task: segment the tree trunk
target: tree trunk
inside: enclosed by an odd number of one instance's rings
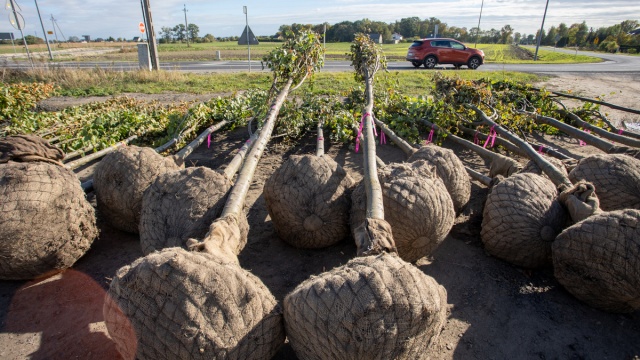
[[[324,150],[324,146],[323,127],[323,123],[322,121],[318,121],[317,130],[317,143],[316,156],[323,156],[325,151]]]
[[[74,169],[81,166],[86,164],[92,161],[100,158],[116,150],[117,148],[125,145],[137,138],[137,134],[130,137],[111,146],[107,148],[92,154],[86,156],[77,160],[66,163],[65,166],[70,169]]]
[[[187,156],[193,152],[197,147],[199,147],[210,134],[218,130],[224,126],[228,123],[225,119],[223,121],[211,126],[204,131],[195,139],[190,143],[179,151],[174,155],[174,159],[178,165],[182,165]]]
[[[581,119],[580,117],[575,114],[565,110],[559,110],[560,114],[567,116],[573,123],[577,127],[589,130],[603,138],[610,140],[610,141],[637,148],[640,147],[640,140],[617,134],[610,132],[606,130],[590,124]]]
[[[570,188],[573,186],[568,177],[563,174],[558,169],[545,159],[530,145],[503,127],[493,121],[480,109],[473,105],[467,105],[465,106],[475,111],[483,122],[488,125],[494,127],[494,130],[511,142],[517,145],[526,153],[528,158],[534,161],[540,168],[558,188]],[[573,127],[572,129],[579,131]]]

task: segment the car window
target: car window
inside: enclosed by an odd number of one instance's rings
[[[436,47],[450,47],[449,42],[447,41],[431,41],[431,46]]]
[[[414,41],[410,47],[418,47],[422,45],[424,43],[421,41]]]
[[[451,41],[450,43],[452,48],[458,50],[464,50],[465,48],[465,46],[457,42]]]

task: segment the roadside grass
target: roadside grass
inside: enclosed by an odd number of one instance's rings
[[[2,81],[10,83],[19,82],[38,82],[51,83],[57,86],[57,95],[66,96],[104,96],[135,92],[153,94],[167,92],[204,94],[227,94],[254,88],[268,89],[271,83],[271,73],[266,71],[250,73],[217,73],[203,74],[172,71],[134,71],[126,72],[105,70],[100,68],[86,69],[52,68],[48,70],[40,69],[23,71],[7,70],[0,70]],[[395,82],[402,93],[413,96],[430,94],[432,90],[434,72],[440,72],[446,76],[458,76],[464,79],[488,78],[494,80],[503,80],[507,79],[524,83],[531,83],[541,80],[539,76],[531,74],[512,72],[485,72],[458,70],[417,70],[409,71],[383,73],[376,78],[380,86],[389,87]],[[320,72],[304,84],[299,91],[321,94],[345,95],[350,89],[362,85],[355,81],[352,72]]]
[[[160,62],[201,61],[216,61],[218,50],[222,60],[246,60],[248,56],[248,47],[230,41],[228,42],[194,43],[189,46],[185,43],[167,44],[158,44]],[[72,55],[56,56],[54,61],[109,61],[113,62],[132,61],[137,61],[137,43],[91,43],[89,44],[62,44],[60,48],[56,44],[55,49],[66,49],[74,47],[90,49],[117,48],[113,53],[85,56]],[[531,49],[519,46],[500,44],[478,44],[477,48],[485,51],[485,63],[500,63],[519,64],[534,63]],[[600,58],[581,55],[575,55],[541,49],[537,63],[571,63],[602,62]],[[396,44],[381,44],[382,48],[388,61],[404,61],[410,43],[400,43]],[[348,60],[348,55],[351,43],[326,43],[326,58],[330,60]],[[258,45],[251,46],[251,60],[259,60],[270,51],[280,45],[280,42],[262,42]],[[47,49],[44,44],[29,46],[30,51],[36,51],[41,53]],[[0,53],[13,53],[11,45],[0,45]]]

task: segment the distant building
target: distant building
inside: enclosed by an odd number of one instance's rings
[[[141,37],[140,36],[136,36],[132,38],[132,41],[135,42],[141,42],[143,41]]]
[[[640,35],[640,28],[633,30],[630,32],[628,33],[631,35]]]
[[[374,43],[381,44],[382,44],[383,40],[382,39],[382,34],[374,33],[370,34],[369,33],[369,37]]]
[[[89,42],[91,41],[91,39],[90,35],[82,35],[82,36],[84,39],[84,41]]]
[[[392,40],[397,41],[399,41],[403,40],[403,36],[402,35],[398,33],[394,33],[392,36]]]

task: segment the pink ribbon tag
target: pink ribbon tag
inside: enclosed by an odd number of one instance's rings
[[[211,142],[211,134],[208,134],[207,141],[207,148],[210,148]]]
[[[623,129],[619,129],[618,133],[619,135],[623,135],[624,132]]]
[[[386,137],[385,133],[384,133],[381,128],[380,137],[380,144],[386,144]]]
[[[542,150],[544,150],[544,146],[540,145],[538,149],[538,153],[541,153],[539,154],[544,155],[544,151]]]
[[[485,141],[483,148],[486,148],[488,143],[491,141],[491,143],[490,148],[494,146],[495,139],[497,136],[497,134],[495,130],[494,131],[495,126],[495,125],[491,127],[489,135]]]
[[[479,142],[478,134],[478,130],[477,129],[474,135],[474,144],[476,144],[476,146]]]
[[[361,120],[359,127],[358,134],[357,132],[355,151],[357,153],[359,151],[360,137],[362,133],[363,129],[364,119],[366,118],[367,114],[366,112],[362,117]]]
[[[317,139],[318,141],[322,141],[325,139],[322,137],[318,137]]]
[[[425,142],[425,145],[427,145],[433,141],[434,129],[432,128],[429,133],[428,137]]]

